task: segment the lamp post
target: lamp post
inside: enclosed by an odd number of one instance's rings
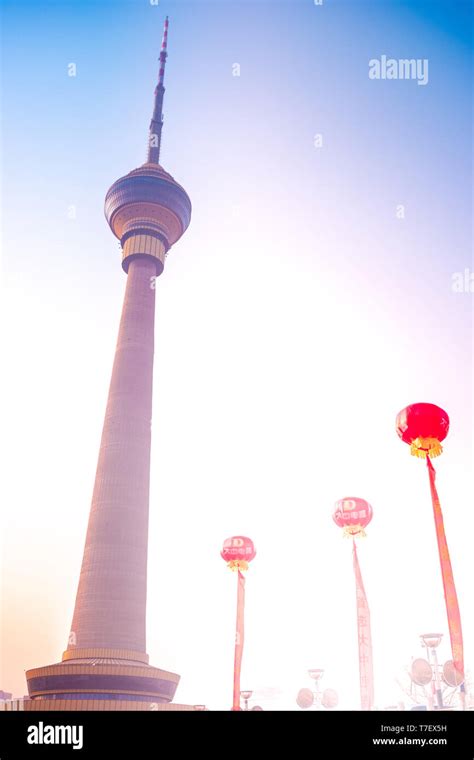
[[[332,709],[336,707],[339,701],[337,692],[332,689],[326,689],[321,694],[320,687],[320,681],[324,674],[324,669],[308,669],[307,673],[314,683],[314,689],[304,688],[300,689],[297,695],[296,701],[300,709],[307,709],[313,707],[317,709]]]
[[[314,703],[319,706],[321,701],[320,686],[320,681],[324,674],[324,669],[308,669],[308,674],[310,678],[314,681]]]
[[[434,674],[433,685],[436,696],[437,705],[438,709],[442,709],[444,707],[439,673],[439,667],[437,655],[437,649],[442,639],[443,634],[437,633],[427,633],[420,636],[422,643],[426,648],[428,661],[431,665],[430,653],[433,660],[433,668]]]
[[[242,690],[244,691],[240,691],[240,695],[242,700],[243,698],[245,705],[245,711],[249,711],[248,704],[249,701],[252,696],[253,692],[252,690]]]
[[[412,661],[409,673],[412,684],[423,687],[423,692],[427,699],[427,709],[431,711],[435,709],[445,709],[447,704],[451,704],[453,694],[449,695],[447,700],[443,695],[444,691],[444,685],[455,690],[459,689],[459,696],[462,710],[466,710],[466,704],[464,679],[452,659],[447,660],[442,666],[439,665],[436,651],[442,639],[442,634],[436,633],[428,633],[420,636],[421,644],[426,649],[427,658],[416,658]],[[411,709],[424,709],[420,707]],[[431,685],[431,689],[427,688]]]
[[[324,674],[324,669],[309,669],[308,671],[308,675],[314,680],[318,682],[322,677]]]

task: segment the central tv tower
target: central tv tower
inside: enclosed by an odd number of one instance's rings
[[[178,675],[149,666],[146,651],[146,612],[149,497],[155,307],[155,278],[163,272],[165,255],[188,227],[191,215],[191,202],[186,192],[159,164],[163,121],[164,76],[167,56],[168,21],[166,17],[160,56],[160,66],[149,133],[147,162],[112,184],[105,197],[105,217],[122,247],[122,267],[128,276],[106,409],[84,552],[69,642],[60,663],[27,671],[30,709],[93,710],[150,709],[151,702],[159,709],[187,709],[184,705],[171,705],[179,680]]]

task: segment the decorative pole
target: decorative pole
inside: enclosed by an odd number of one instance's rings
[[[372,710],[374,703],[374,686],[370,611],[359,565],[355,537],[366,537],[364,529],[371,521],[373,513],[371,505],[363,499],[352,497],[347,497],[336,502],[333,518],[335,523],[342,528],[344,537],[352,537],[353,547],[353,562],[356,590],[359,666],[361,706],[361,710]]]
[[[248,568],[248,563],[257,555],[253,543],[248,537],[237,536],[225,540],[221,554],[222,558],[226,561],[229,569],[237,573],[237,606],[234,663],[233,702],[232,710],[237,711],[241,710],[240,703],[241,690],[240,685],[241,667],[244,642],[244,617],[245,595],[245,578],[243,574]]]
[[[443,516],[435,482],[436,473],[430,459],[441,454],[443,449],[441,443],[447,436],[449,429],[449,418],[447,413],[438,406],[428,403],[417,403],[407,407],[398,414],[396,420],[396,427],[399,437],[410,446],[412,455],[426,459],[431,495],[440,564],[454,667],[459,677],[460,681],[464,681],[464,661],[462,627],[458,600],[444,526]]]

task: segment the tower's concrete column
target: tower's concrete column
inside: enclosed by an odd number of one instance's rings
[[[100,448],[86,541],[68,649],[109,648],[146,653],[146,593],[153,367],[155,291],[150,284],[157,271],[153,260],[136,258],[130,263]]]

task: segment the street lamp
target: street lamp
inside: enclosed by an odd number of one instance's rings
[[[420,635],[423,645],[428,648],[437,648],[442,640],[443,634],[437,633],[428,633]]]
[[[324,674],[324,669],[309,669],[308,672],[309,677],[316,681],[317,682],[321,679]]]
[[[325,671],[319,668],[317,669],[308,669],[307,673],[314,682],[314,691],[307,688],[302,688],[298,693],[296,700],[298,706],[302,709],[307,709],[313,706],[320,710],[323,707],[329,709],[335,708],[338,703],[338,694],[332,689],[327,689],[321,694],[319,685]]]
[[[309,677],[314,681],[315,687],[314,685],[315,690],[314,695],[314,702],[319,706],[321,702],[320,687],[320,681],[324,674],[324,669],[309,669],[308,672]]]
[[[428,702],[427,710],[444,709],[446,705],[446,699],[443,694],[444,689],[443,685],[454,690],[459,689],[459,695],[462,709],[466,710],[465,688],[463,675],[456,668],[452,659],[446,661],[442,667],[438,665],[437,651],[442,639],[442,634],[436,633],[428,633],[420,636],[422,646],[426,648],[427,658],[416,658],[412,661],[409,673],[412,684],[422,687]],[[448,697],[448,705],[452,700],[452,693]],[[424,709],[418,705],[411,709]],[[434,703],[436,695],[436,709]],[[431,689],[426,688],[431,684]]]
[[[252,697],[253,691],[251,690],[242,690],[244,691],[240,691],[241,700],[242,699],[243,699],[245,703],[245,710],[248,711],[248,703],[251,697]]]
[[[433,659],[434,667],[433,666],[434,674],[434,683],[438,709],[442,709],[444,707],[439,672],[439,668],[436,650],[442,639],[443,634],[437,633],[427,633],[420,636],[423,645],[426,647],[428,660],[431,665],[430,652]]]

